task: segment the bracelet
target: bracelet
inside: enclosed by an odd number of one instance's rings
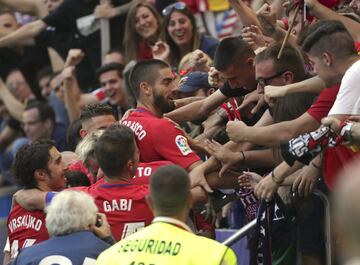
[[[240,151],[240,153],[241,153],[243,158],[243,162],[241,163],[245,163],[246,161],[245,155],[243,151]]]
[[[271,173],[271,177],[274,182],[279,185],[282,185],[280,184],[284,181],[277,181],[275,178],[274,170],[272,170]]]
[[[313,161],[311,164],[312,166],[320,171],[322,171],[322,168],[314,163]]]

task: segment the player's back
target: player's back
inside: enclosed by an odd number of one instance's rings
[[[17,257],[19,251],[23,248],[28,247],[41,242],[48,239],[49,237],[45,223],[45,219],[46,215],[43,211],[29,211],[23,208],[19,205],[16,205],[11,211],[8,218],[7,224],[11,253],[11,258]]]
[[[105,214],[109,223],[114,238],[118,241],[150,224],[153,218],[153,215],[146,202],[145,198],[149,191],[148,185],[136,185],[127,183],[117,184],[107,183],[104,181],[100,181],[90,187],[89,187],[87,191],[95,200],[100,212]]]

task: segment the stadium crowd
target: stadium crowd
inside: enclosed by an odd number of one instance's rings
[[[236,228],[257,219],[256,227],[247,236],[250,264],[292,264],[315,265],[328,264],[324,231],[327,215],[322,201],[317,194],[323,194],[331,201],[332,227],[333,264],[360,265],[360,209],[356,201],[359,197],[360,91],[360,0],[227,0],[170,1],[166,0],[36,0],[0,0],[0,187],[16,185],[18,190],[13,196],[12,207],[7,220],[7,235],[3,264],[132,264],[237,264],[240,259],[232,249],[216,241],[216,228]],[[111,38],[103,38],[107,21]],[[100,43],[110,46],[105,54]]]

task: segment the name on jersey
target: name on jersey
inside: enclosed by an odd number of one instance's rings
[[[181,248],[181,243],[177,242],[161,240],[151,239],[138,239],[136,240],[130,240],[120,245],[120,249],[118,251],[119,253],[124,252],[139,252],[155,254],[169,255],[176,256],[180,252]]]
[[[129,121],[126,120],[122,121],[122,124],[128,126],[134,133],[139,140],[141,140],[146,136],[146,132],[143,128],[142,125],[137,122],[133,121]]]
[[[103,208],[105,212],[120,211],[131,211],[132,205],[132,200],[122,199],[117,200],[105,201],[103,203]]]
[[[150,167],[144,167],[138,166],[137,169],[137,174],[133,177],[150,177],[152,173],[152,168]]]
[[[23,215],[25,216],[20,216],[16,218],[11,219],[8,225],[9,230],[10,230],[12,234],[16,229],[24,227],[24,228],[29,229],[33,229],[39,232],[42,226],[43,222],[42,220],[30,215]]]

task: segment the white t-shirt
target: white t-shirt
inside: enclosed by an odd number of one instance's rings
[[[358,60],[346,71],[342,79],[339,91],[333,106],[330,111],[328,115],[334,115],[338,114],[347,115],[360,115],[360,60]]]

